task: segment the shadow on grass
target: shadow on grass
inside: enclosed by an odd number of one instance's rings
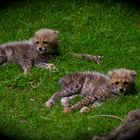
[[[122,3],[120,2],[125,3],[131,5],[132,7],[137,6],[135,7],[140,7],[140,1],[136,0],[114,0],[116,1],[112,0],[88,0],[89,4],[90,2],[94,2],[99,4],[103,4],[103,3],[108,5],[108,3],[111,7],[112,4],[115,4],[119,2]],[[31,2],[37,2],[38,3],[42,1],[34,0],[33,1],[31,0],[32,1],[26,0],[0,0],[0,8],[2,9],[3,8],[10,7],[15,3],[17,3],[17,7],[18,6],[18,2],[20,2],[21,1],[26,3]],[[74,2],[78,4],[79,3],[81,3],[81,0],[67,0],[65,1],[72,3],[70,2]],[[51,0],[47,0],[46,4],[47,2],[49,5],[50,1],[52,4],[52,1]],[[54,2],[59,0],[53,0]]]
[[[0,10],[3,9],[7,8],[12,6],[15,2],[25,1],[27,0],[0,0]],[[18,4],[17,5],[18,7]]]
[[[1,132],[0,133],[0,139],[3,140],[17,140],[17,138],[9,135],[5,133]]]

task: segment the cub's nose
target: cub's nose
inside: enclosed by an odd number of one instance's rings
[[[39,51],[42,51],[42,48],[39,48]]]
[[[120,88],[120,92],[123,92],[123,88]]]

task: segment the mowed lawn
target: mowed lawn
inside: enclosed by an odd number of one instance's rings
[[[0,7],[0,44],[10,41],[29,39],[34,33],[36,31],[41,28],[51,28],[60,31],[60,56],[59,56],[49,62],[55,64],[59,71],[53,72],[39,68],[33,68],[32,75],[24,75],[22,70],[19,65],[13,64],[9,64],[3,67],[0,67],[0,127],[1,133],[16,137],[17,139],[38,140],[87,140],[91,138],[95,135],[103,133],[111,130],[120,124],[120,120],[104,117],[91,118],[95,115],[103,114],[114,115],[122,118],[126,117],[128,112],[137,108],[140,108],[140,32],[140,11],[138,7],[123,0],[21,0],[8,4],[3,7]],[[116,68],[126,68],[134,70],[137,72],[136,84],[137,90],[137,94],[119,97],[118,99],[106,101],[101,107],[94,109],[88,114],[82,114],[78,111],[68,114],[64,113],[59,101],[52,109],[44,108],[45,101],[49,99],[53,93],[60,89],[58,82],[59,78],[69,73],[77,71],[98,71],[106,74],[110,70]],[[79,53],[86,53],[103,56],[103,60],[100,65],[83,59],[74,58],[71,54],[72,52]]]

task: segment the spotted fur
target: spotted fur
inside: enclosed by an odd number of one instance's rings
[[[65,97],[61,99],[69,99],[65,104],[63,104],[64,107],[66,112],[72,111],[76,109],[80,109],[85,106],[88,106],[96,102],[101,102],[109,98],[112,98],[120,95],[120,93],[125,92],[129,92],[129,90],[133,87],[135,79],[136,73],[137,72],[125,69],[119,69],[117,70],[109,71],[108,74],[109,75],[105,75],[97,72],[81,72],[73,73],[62,78],[61,78],[59,82],[62,88],[62,90],[58,92],[55,93],[45,104],[46,107],[52,107],[56,102],[58,98]],[[75,95],[79,95],[83,96],[83,99],[77,103],[71,106],[69,106],[70,96],[71,97]],[[117,79],[114,81],[115,74],[117,76],[118,74],[119,85],[117,82]],[[125,80],[129,83],[128,84],[124,84]],[[124,82],[121,85],[120,83]],[[66,107],[65,105],[66,103]]]

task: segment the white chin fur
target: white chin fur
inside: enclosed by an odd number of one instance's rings
[[[44,51],[36,50],[41,54],[45,54],[46,53],[45,49]]]

